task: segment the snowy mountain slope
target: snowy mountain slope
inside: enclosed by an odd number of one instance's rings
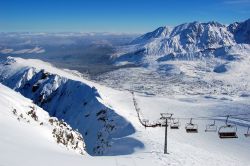
[[[133,148],[142,148],[143,144],[138,140],[125,137],[135,132],[134,127],[126,119],[122,117],[109,107],[102,103],[102,99],[97,90],[92,84],[85,83],[79,80],[79,78],[68,73],[57,69],[50,65],[37,60],[26,60],[19,58],[8,58],[7,60],[3,60],[0,66],[0,74],[2,83],[19,92],[26,97],[32,99],[34,103],[45,109],[51,116],[56,117],[61,120],[62,119],[80,132],[85,140],[87,152],[92,155],[110,155],[129,154],[134,152]],[[132,144],[126,149],[122,149],[118,147],[126,146],[120,142],[119,139],[126,140],[126,144]]]
[[[169,58],[169,55],[157,59],[153,64],[152,60],[149,65],[128,68],[116,70],[108,73],[103,74],[95,78],[95,80],[105,85],[118,89],[126,89],[148,94],[166,96],[173,95],[201,95],[206,96],[223,95],[227,98],[229,96],[239,96],[237,97],[249,96],[250,92],[250,46],[247,44],[238,44],[214,50],[212,54],[207,57],[199,57],[198,53],[199,60],[193,57],[197,55],[192,54],[188,57],[184,54]]]
[[[0,161],[1,165],[6,165],[17,166],[21,165],[32,166],[42,166],[46,165],[48,166],[59,165],[64,166],[73,165],[77,166],[84,165],[89,165],[98,166],[104,163],[111,166],[124,165],[130,165],[131,163],[135,163],[139,165],[145,163],[152,165],[151,161],[147,159],[129,158],[117,157],[113,158],[109,157],[101,157],[95,158],[91,157],[84,151],[82,142],[78,141],[79,148],[75,149],[72,148],[69,141],[68,147],[62,144],[57,144],[56,139],[52,133],[54,129],[61,129],[60,132],[64,133],[64,131],[72,134],[76,137],[78,132],[72,131],[69,125],[58,126],[56,123],[55,118],[50,118],[47,112],[32,103],[32,101],[24,97],[20,94],[0,84],[0,150]],[[34,107],[38,117],[38,121],[37,121],[27,114]],[[54,124],[51,124],[51,119],[53,119]],[[80,155],[80,151],[84,153],[84,155]],[[77,136],[75,140],[77,143]]]
[[[32,156],[34,153],[34,157],[38,157],[39,152],[32,149],[39,149],[41,152],[46,151],[53,153],[77,154],[86,154],[85,149],[85,145],[80,134],[72,129],[65,123],[56,119],[57,118],[51,119],[47,113],[39,107],[35,106],[31,101],[25,98],[19,94],[8,88],[0,84],[0,125],[0,129],[1,137],[0,135],[1,159],[1,164],[6,165],[5,160],[9,164],[17,162],[19,158],[25,157],[27,159],[28,155]],[[52,125],[50,122],[52,119],[54,122]],[[15,155],[17,157],[15,161],[13,159]]]
[[[235,40],[238,43],[246,43],[250,44],[250,19],[249,19],[244,22],[237,22],[229,25],[228,28],[229,31],[234,34]]]
[[[137,38],[130,43],[132,44],[144,44],[151,41],[156,38],[160,38],[169,37],[171,30],[171,28],[166,26],[167,27],[160,27],[153,31],[145,34]]]
[[[55,68],[41,61],[33,60],[26,60],[19,58],[9,58],[7,65],[1,66],[1,73],[5,73],[2,81],[12,80],[7,77],[16,73],[25,66],[27,70],[34,66],[40,73],[42,69],[51,75],[57,75],[73,81],[77,81],[89,86],[95,86],[101,98],[97,99],[103,104],[109,107],[122,117],[126,119],[134,128],[134,132],[129,135],[124,131],[120,130],[120,132],[125,132],[127,136],[120,138],[115,138],[116,141],[113,141],[113,153],[109,153],[112,157],[108,156],[104,157],[92,157],[84,156],[80,158],[76,156],[70,156],[61,152],[53,155],[55,159],[64,165],[68,163],[78,165],[82,164],[93,165],[99,165],[104,163],[110,165],[175,165],[179,166],[184,165],[197,166],[202,165],[243,166],[247,165],[249,161],[248,157],[249,151],[249,139],[244,137],[246,121],[238,127],[238,139],[230,140],[223,140],[219,139],[217,133],[207,133],[203,132],[207,123],[211,121],[194,121],[199,124],[199,133],[195,134],[189,134],[184,132],[184,126],[188,120],[181,120],[181,129],[177,131],[169,130],[169,155],[163,155],[164,132],[164,128],[145,128],[140,124],[134,107],[131,93],[127,91],[118,91],[90,82],[64,71]],[[160,112],[172,112],[176,117],[209,116],[230,113],[236,113],[249,112],[249,98],[230,98],[233,100],[223,100],[218,94],[217,98],[204,98],[201,96],[192,97],[194,96],[171,96],[162,98],[150,96],[142,96],[136,93],[135,95],[142,113],[142,118],[147,118],[151,122],[158,120]],[[45,157],[44,163],[50,159],[47,154],[40,154]],[[223,125],[225,121],[216,121],[218,126]],[[126,155],[120,156],[123,151],[126,151]],[[62,99],[57,105],[64,103]],[[17,80],[18,85],[22,85],[22,80],[19,84]],[[89,142],[85,140],[87,147]],[[25,78],[31,78],[36,77],[27,77],[28,73]],[[14,78],[12,82],[16,82]],[[138,139],[138,142],[133,141]]]
[[[116,110],[123,110],[120,114],[129,119],[134,125],[137,132],[131,136],[138,138],[144,142],[145,149],[136,152],[132,155],[135,156],[145,158],[149,158],[157,165],[198,165],[233,165],[231,166],[238,165],[248,165],[249,144],[249,138],[245,138],[243,134],[248,130],[245,126],[250,124],[249,122],[245,122],[238,127],[238,133],[239,139],[223,140],[219,139],[217,132],[208,133],[204,132],[206,124],[212,123],[208,120],[197,120],[194,122],[199,124],[199,133],[195,134],[190,134],[185,132],[184,128],[190,117],[205,116],[211,116],[242,113],[249,113],[249,98],[230,101],[221,99],[217,95],[217,99],[187,96],[180,96],[158,97],[145,95],[135,94],[137,100],[141,111],[141,115],[143,119],[148,119],[150,123],[158,121],[161,113],[174,113],[174,117],[182,117],[188,119],[181,120],[181,130],[170,130],[168,134],[168,146],[170,155],[163,155],[164,133],[164,128],[148,128],[144,129],[140,124],[136,123],[136,113],[133,109],[132,95],[127,92],[110,90],[106,91],[103,88],[101,91],[105,91],[103,98],[107,102]],[[224,125],[224,120],[220,121],[216,121],[216,125],[219,126]]]
[[[118,64],[125,61],[132,62],[138,64],[138,62],[143,63],[152,63],[160,57],[164,56],[171,61],[174,58],[179,59],[179,57],[190,60],[190,55],[195,59],[213,55],[213,51],[222,47],[226,47],[231,46],[238,44],[249,44],[250,39],[249,34],[249,20],[239,23],[238,22],[228,25],[230,26],[223,25],[217,22],[213,22],[203,23],[197,22],[185,23],[172,28],[166,27],[161,27],[153,31],[139,37],[130,43],[135,47],[129,46],[131,49],[121,55],[119,52],[125,52],[118,49],[118,52],[116,58],[114,56],[114,62]]]
[[[111,87],[119,89],[126,89],[156,95],[222,95],[249,96],[250,88],[249,82],[250,76],[249,68],[250,62],[249,28],[249,20],[239,23],[235,23],[228,26],[215,22],[202,23],[196,22],[182,24],[173,28],[163,27],[148,33],[136,39],[126,48],[117,48],[117,55],[112,57],[115,65],[119,66],[126,64],[135,65],[128,68],[123,68],[100,75],[93,79]]]
[[[144,47],[146,48],[145,53],[151,55],[158,55],[156,56],[164,55],[172,53],[179,53],[198,52],[210,48],[216,48],[235,44],[234,35],[228,31],[226,26],[223,25],[216,22],[201,23],[197,22],[190,23],[182,24],[175,27],[170,31],[170,29],[166,27],[161,27],[165,30],[163,30],[159,33],[158,31],[154,31],[147,34],[131,43],[141,44],[145,43]]]

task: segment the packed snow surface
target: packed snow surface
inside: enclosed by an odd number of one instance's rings
[[[212,123],[212,120],[202,120],[194,119],[192,122],[198,124],[198,133],[186,133],[184,128],[185,124],[189,122],[190,118],[201,117],[210,117],[230,114],[234,115],[239,114],[250,114],[249,96],[227,95],[213,93],[213,95],[194,95],[186,94],[158,96],[153,96],[149,94],[135,93],[135,98],[140,109],[140,118],[149,120],[149,124],[159,121],[160,113],[173,113],[175,118],[180,118],[181,126],[179,130],[168,130],[168,150],[169,154],[163,154],[164,140],[164,127],[148,128],[145,129],[140,123],[135,109],[131,92],[123,90],[115,90],[86,80],[68,71],[60,70],[48,64],[38,60],[26,60],[19,58],[8,58],[7,60],[3,60],[0,67],[2,83],[20,92],[30,98],[39,105],[44,105],[33,100],[35,96],[30,96],[32,89],[24,91],[20,89],[28,81],[33,86],[38,82],[42,91],[36,90],[41,94],[45,88],[47,93],[52,89],[60,86],[63,84],[51,84],[58,86],[45,85],[41,79],[34,79],[33,76],[44,68],[43,73],[48,73],[48,79],[52,74],[53,78],[62,77],[70,82],[79,82],[79,87],[95,87],[96,91],[92,97],[96,104],[112,112],[110,120],[114,120],[119,129],[115,130],[122,132],[115,135],[111,138],[106,137],[111,146],[110,150],[104,151],[107,156],[97,157],[92,157],[87,154],[83,156],[78,155],[58,145],[46,134],[46,130],[37,125],[28,124],[17,121],[11,111],[14,102],[17,105],[24,105],[23,101],[15,102],[14,98],[17,96],[23,100],[27,100],[20,95],[1,85],[1,129],[0,143],[1,145],[1,155],[0,160],[2,165],[19,165],[23,162],[27,165],[58,165],[83,165],[98,165],[102,164],[109,165],[170,165],[183,166],[181,165],[194,166],[207,165],[244,166],[249,165],[250,143],[250,138],[243,135],[247,130],[249,123],[249,115],[235,117],[230,119],[230,123],[236,123],[238,128],[237,135],[238,139],[219,139],[217,132],[204,132],[206,124]],[[104,125],[98,122],[98,118],[91,118],[92,123],[88,131],[94,133],[99,134],[95,130],[102,130]],[[83,126],[87,121],[83,113],[83,116],[70,117],[69,124],[73,124],[74,118],[80,119]],[[225,125],[225,118],[221,118],[215,121],[218,127]],[[118,127],[125,124],[128,126],[131,132],[124,134],[122,128]],[[87,147],[88,147],[88,138],[83,136]],[[91,106],[91,110],[96,114],[95,109]],[[53,114],[60,118],[61,114]],[[28,71],[20,74],[21,70]],[[7,97],[2,97],[4,93]],[[59,80],[54,79],[55,83]],[[49,102],[56,99],[51,99]]]

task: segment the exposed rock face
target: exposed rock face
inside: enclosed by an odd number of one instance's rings
[[[50,73],[43,70],[25,66],[15,68],[16,63],[15,60],[7,60],[9,65],[3,65],[7,62],[0,64],[0,79],[2,83],[19,92],[26,97],[31,99],[36,104],[48,112],[50,116],[58,118],[60,121],[55,123],[62,127],[55,127],[53,132],[57,141],[61,144],[67,145],[74,149],[80,146],[76,140],[81,139],[80,135],[76,133],[70,133],[71,129],[67,130],[63,126],[62,120],[71,126],[74,130],[78,130],[81,133],[86,144],[86,151],[92,155],[107,155],[112,152],[112,144],[115,144],[117,138],[122,138],[135,132],[134,127],[128,121],[101,102],[101,97],[95,87],[92,87],[82,82],[69,79],[56,74]],[[32,117],[34,112],[29,112]]]
[[[51,133],[55,139],[56,142],[66,147],[67,149],[72,150],[82,155],[86,154],[85,144],[83,138],[80,133],[74,130],[66,123],[57,119],[58,118],[50,118],[43,114],[37,110],[36,106],[30,106],[30,109],[24,114],[25,113],[20,113],[18,109],[14,108],[12,112],[17,118],[18,121],[20,121],[28,123],[31,125],[38,124],[41,126],[47,127],[51,129],[52,131]]]

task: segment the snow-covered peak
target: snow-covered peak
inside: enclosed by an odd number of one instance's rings
[[[245,43],[250,44],[250,19],[247,20],[243,22],[236,22],[232,24],[231,24],[228,26],[228,30],[234,34],[235,39],[237,43]]]
[[[168,37],[170,33],[172,28],[167,26],[162,26],[164,27],[160,27],[153,31],[145,34],[139,37],[133,41],[132,42],[131,44],[142,44],[150,41],[157,38],[161,38]]]
[[[196,52],[204,50],[210,48],[218,48],[224,46],[234,45],[235,43],[233,34],[227,30],[227,27],[219,23],[215,22],[202,23],[196,22],[188,23],[179,25],[168,31],[167,35],[161,35],[160,41],[159,38],[147,40],[148,34],[145,35],[135,40],[136,41],[147,41],[144,46],[146,49],[146,54],[152,55],[156,55],[160,56],[172,53],[183,53]],[[153,31],[158,32],[159,30]],[[156,35],[158,33],[153,33]],[[163,34],[165,33],[160,33]]]
[[[237,44],[250,44],[250,19],[240,23],[236,22],[228,26],[214,21],[203,23],[195,21],[193,22],[181,24],[172,28],[168,27],[160,27],[153,31],[145,34],[132,41],[128,47],[131,48],[123,54],[117,54],[116,58],[114,58],[114,62],[118,65],[123,64],[153,64],[158,58],[163,57],[167,59],[174,59],[180,55],[184,59],[190,59],[190,57],[202,57],[213,56],[213,50],[225,47],[233,46]]]
[[[173,28],[173,29],[170,36],[172,37],[179,34],[184,33],[197,33],[197,35],[198,35],[204,32],[209,31],[215,30],[217,28],[225,28],[225,26],[217,22],[211,21],[212,22],[203,23],[196,21],[189,23],[185,23],[177,26]],[[212,29],[213,28],[215,29]]]

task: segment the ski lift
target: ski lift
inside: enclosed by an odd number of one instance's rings
[[[215,124],[215,119],[214,122],[211,124],[207,124],[206,127],[205,132],[216,132],[217,130],[217,126]]]
[[[218,134],[220,138],[238,138],[237,133],[236,135],[237,130],[237,126],[233,124],[228,124],[228,121],[229,115],[228,115],[225,123],[226,125],[220,127],[218,131]]]
[[[174,119],[173,117],[170,125],[171,130],[172,129],[179,129],[180,125],[179,119]]]
[[[250,128],[249,126],[246,134],[245,135],[244,133],[245,137],[250,137]]]
[[[192,118],[191,118],[189,123],[186,124],[185,128],[187,133],[198,133],[198,125],[197,124],[193,124],[192,122]]]

